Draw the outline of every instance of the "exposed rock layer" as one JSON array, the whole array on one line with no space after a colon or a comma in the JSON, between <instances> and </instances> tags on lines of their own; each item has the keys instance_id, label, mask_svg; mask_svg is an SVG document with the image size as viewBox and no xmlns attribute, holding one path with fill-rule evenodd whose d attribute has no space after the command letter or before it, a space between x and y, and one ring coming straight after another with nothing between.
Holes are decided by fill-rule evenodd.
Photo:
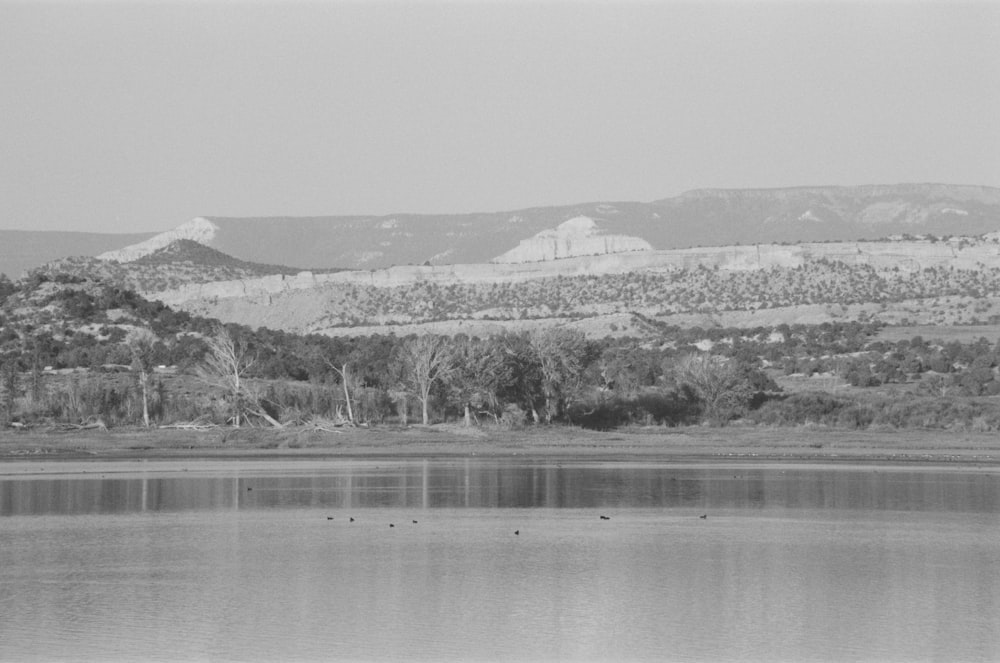
<instances>
[{"instance_id":1,"label":"exposed rock layer","mask_svg":"<svg viewBox=\"0 0 1000 663\"><path fill-rule=\"evenodd\" d=\"M590 256L628 252L654 250L651 244L642 238L622 235L609 234L598 228L594 219L584 216L579 216L564 222L552 230L545 230L526 240L522 240L517 247L493 259L494 263L520 263L557 260L571 257Z\"/></svg>"},{"instance_id":2,"label":"exposed rock layer","mask_svg":"<svg viewBox=\"0 0 1000 663\"><path fill-rule=\"evenodd\" d=\"M913 272L930 267L951 267L970 270L1000 266L1000 242L995 236L977 240L957 240L952 242L904 241L738 246L713 248L634 252L520 264L509 263L436 266L408 266L379 270L318 274L303 272L293 276L271 276L258 279L197 284L163 292L143 293L148 297L185 310L230 321L302 332L323 331L325 310L333 299L343 303L351 286L382 288L411 287L421 283L450 284L506 284L561 277L638 272L666 274L680 270L715 269L726 271L741 271L799 267L820 259L873 268L878 272Z\"/></svg>"}]
</instances>

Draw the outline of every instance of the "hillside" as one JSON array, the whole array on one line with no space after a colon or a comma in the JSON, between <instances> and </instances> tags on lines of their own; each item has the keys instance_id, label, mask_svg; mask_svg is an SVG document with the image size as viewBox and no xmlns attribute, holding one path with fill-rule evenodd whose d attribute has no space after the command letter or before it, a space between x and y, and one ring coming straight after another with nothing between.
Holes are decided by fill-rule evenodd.
<instances>
[{"instance_id":1,"label":"hillside","mask_svg":"<svg viewBox=\"0 0 1000 663\"><path fill-rule=\"evenodd\" d=\"M426 325L425 331L483 334L501 327L522 328L556 320L562 323L606 319L607 324L586 324L589 334L602 336L612 330L636 335L635 315L680 326L705 326L706 320L723 319L736 326L806 322L845 319L932 324L969 324L1000 319L1000 237L992 234L978 237L903 239L893 241L723 247L664 251L643 251L521 264L418 266L327 274L274 275L256 279L196 284L144 295L192 313L238 323L304 333L347 334L421 331L413 325Z\"/></svg>"},{"instance_id":2,"label":"hillside","mask_svg":"<svg viewBox=\"0 0 1000 663\"><path fill-rule=\"evenodd\" d=\"M69 232L0 230L0 272L12 279L17 279L25 272L51 261L70 256L92 256L109 251L119 249L149 239L154 233L112 234Z\"/></svg>"},{"instance_id":3,"label":"hillside","mask_svg":"<svg viewBox=\"0 0 1000 663\"><path fill-rule=\"evenodd\" d=\"M578 216L594 219L593 235L627 238L624 242L610 241L611 247L624 246L628 251L644 244L657 249L761 243L874 239L899 234L976 235L1000 229L1000 188L934 184L902 184L843 187L804 187L748 190L702 189L651 202L596 202L498 212L442 215L413 214L301 217L197 217L163 233L119 234L17 231L0 231L0 271L15 279L27 270L67 256L102 257L109 260L130 261L182 239L193 240L246 261L314 270L333 268L369 269L411 264L471 264L488 262ZM515 259L537 259L536 251Z\"/></svg>"},{"instance_id":4,"label":"hillside","mask_svg":"<svg viewBox=\"0 0 1000 663\"><path fill-rule=\"evenodd\" d=\"M303 269L331 267L370 269L400 265L484 264L518 248L521 243L579 216L594 220L591 236L627 238L610 244L630 250L646 245L658 250L703 246L788 242L849 241L880 238L898 234L975 235L1000 230L1000 188L933 184L905 184L847 187L808 187L748 190L697 190L653 202L600 202L502 212L446 215L420 215L236 218L200 217L149 240L145 245L103 255L110 260L132 260L178 239L193 239L241 259L267 264L280 264ZM566 252L554 251L552 257L566 257ZM534 260L538 254L530 253L521 259Z\"/></svg>"},{"instance_id":5,"label":"hillside","mask_svg":"<svg viewBox=\"0 0 1000 663\"><path fill-rule=\"evenodd\" d=\"M888 301L936 292L996 293L1000 272L927 268L916 276L821 260L800 267L732 271L685 268L633 284L634 274L546 279L510 284L482 283L442 289L434 282L414 284L411 291L350 292L354 305L368 296L382 297L373 310L406 310L407 299L472 306L492 288L513 288L526 304L535 295L577 307L591 302L612 303L616 291L631 309L639 303L666 306L700 303L707 326L684 329L637 312L619 316L633 338L587 338L572 326L592 318L556 317L514 320L533 324L532 332L446 339L389 334L358 336L358 327L349 328L351 338L294 335L266 329L229 328L240 340L235 351L250 369L236 392L201 372L209 349L206 337L221 334L213 321L178 312L113 285L65 274L47 277L39 273L0 288L0 427L69 430L143 425L147 407L151 424L201 428L227 426L242 408L256 425L284 426L299 432L326 431L345 423L344 381L349 376L353 416L365 424L404 424L419 412L412 348L443 347L452 366L446 385L431 400L433 420L468 418L471 398L482 421L506 431L540 420L604 429L624 425L669 426L740 419L751 425L967 431L1000 431L1000 345L978 336L964 343L915 336L890 343L878 338L879 321L851 322L842 317L849 306L826 306L842 319L815 326L766 323L724 329L712 313L715 300L769 293L783 301L821 300L830 292L857 291L861 299ZM739 381L723 403L699 389L695 369L702 364ZM546 361L557 357L559 373L546 373ZM512 292L503 292L497 301L508 302Z\"/></svg>"},{"instance_id":6,"label":"hillside","mask_svg":"<svg viewBox=\"0 0 1000 663\"><path fill-rule=\"evenodd\" d=\"M60 274L68 274L78 278L113 283L120 287L138 291L158 292L195 284L223 281L250 280L273 275L295 275L299 269L277 265L267 265L241 260L225 254L190 239L179 239L127 263L88 257L74 257L53 261L35 269L31 273L54 277Z\"/></svg>"}]
</instances>

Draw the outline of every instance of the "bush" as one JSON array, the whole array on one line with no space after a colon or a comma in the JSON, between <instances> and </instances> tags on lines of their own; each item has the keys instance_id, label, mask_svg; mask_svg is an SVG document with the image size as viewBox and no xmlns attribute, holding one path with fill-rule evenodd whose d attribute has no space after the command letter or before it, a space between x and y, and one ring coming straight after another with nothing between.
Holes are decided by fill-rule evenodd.
<instances>
[{"instance_id":1,"label":"bush","mask_svg":"<svg viewBox=\"0 0 1000 663\"><path fill-rule=\"evenodd\" d=\"M524 410L517 404L511 403L506 406L498 422L500 427L508 430L522 428L525 424L527 420L527 416Z\"/></svg>"},{"instance_id":2,"label":"bush","mask_svg":"<svg viewBox=\"0 0 1000 663\"><path fill-rule=\"evenodd\" d=\"M761 407L749 413L748 418L756 424L773 425L799 425L810 423L829 425L836 425L843 411L854 404L851 400L822 392L797 393L786 397L774 397L765 402ZM851 421L850 414L844 421Z\"/></svg>"},{"instance_id":3,"label":"bush","mask_svg":"<svg viewBox=\"0 0 1000 663\"><path fill-rule=\"evenodd\" d=\"M624 398L616 395L606 399L596 395L573 404L568 411L570 421L586 429L599 430L608 430L628 424L661 425L672 426L695 423L699 420L702 414L702 408L696 397L690 389L684 388L678 390L666 391L658 389L647 389L633 398Z\"/></svg>"}]
</instances>

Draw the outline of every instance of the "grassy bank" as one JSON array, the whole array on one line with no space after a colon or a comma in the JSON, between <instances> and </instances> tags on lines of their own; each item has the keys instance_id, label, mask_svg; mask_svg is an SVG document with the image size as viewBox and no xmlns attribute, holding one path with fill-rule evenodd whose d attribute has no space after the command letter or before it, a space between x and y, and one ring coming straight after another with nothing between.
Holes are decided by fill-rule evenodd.
<instances>
[{"instance_id":1,"label":"grassy bank","mask_svg":"<svg viewBox=\"0 0 1000 663\"><path fill-rule=\"evenodd\" d=\"M791 428L741 427L634 428L612 432L597 432L558 426L507 431L441 425L435 426L390 427L324 430L275 430L256 428L185 431L176 429L53 430L8 431L0 434L0 461L13 462L44 458L48 460L290 457L296 458L513 456L601 459L728 460L922 461L1000 464L1000 437L993 433L951 433L939 431L853 431L808 427Z\"/></svg>"}]
</instances>

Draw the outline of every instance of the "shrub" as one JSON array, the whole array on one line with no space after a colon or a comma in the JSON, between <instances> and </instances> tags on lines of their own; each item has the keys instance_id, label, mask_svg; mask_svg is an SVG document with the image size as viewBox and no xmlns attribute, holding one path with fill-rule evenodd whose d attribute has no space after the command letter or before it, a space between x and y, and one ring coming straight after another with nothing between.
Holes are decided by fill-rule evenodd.
<instances>
[{"instance_id":1,"label":"shrub","mask_svg":"<svg viewBox=\"0 0 1000 663\"><path fill-rule=\"evenodd\" d=\"M518 405L514 403L510 403L505 407L503 412L499 419L499 426L504 429L510 430L520 428L524 426L527 420L527 416L524 410Z\"/></svg>"}]
</instances>

